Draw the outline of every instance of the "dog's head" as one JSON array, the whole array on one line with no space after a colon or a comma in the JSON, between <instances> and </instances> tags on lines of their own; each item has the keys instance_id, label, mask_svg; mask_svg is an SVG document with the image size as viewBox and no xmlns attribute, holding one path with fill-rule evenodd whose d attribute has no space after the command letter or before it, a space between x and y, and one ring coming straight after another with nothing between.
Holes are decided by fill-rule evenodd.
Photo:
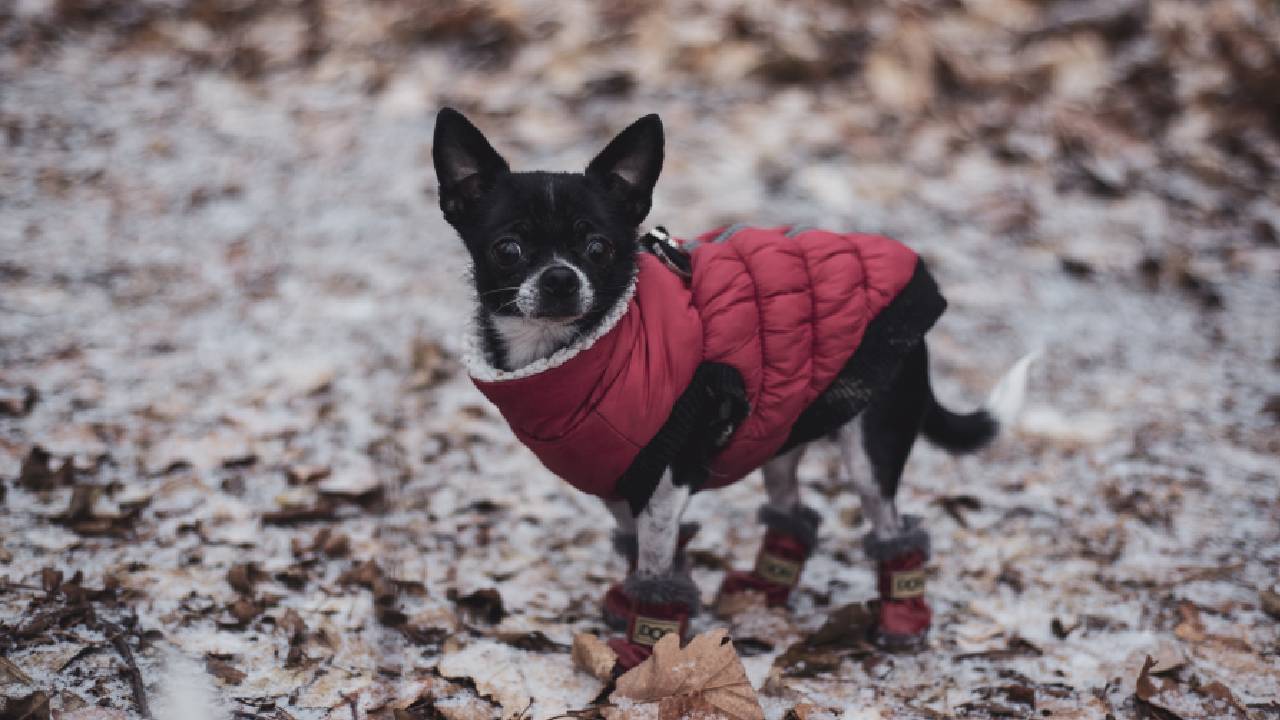
<instances>
[{"instance_id":1,"label":"dog's head","mask_svg":"<svg viewBox=\"0 0 1280 720\"><path fill-rule=\"evenodd\" d=\"M658 115L642 117L612 140L582 173L514 172L474 125L457 111L447 107L439 113L435 127L433 157L439 185L440 204L446 220L457 230L473 259L475 284L483 312L495 318L518 318L541 322L585 327L599 320L626 290L636 270L637 228L647 214L663 158L663 131Z\"/></svg>"}]
</instances>

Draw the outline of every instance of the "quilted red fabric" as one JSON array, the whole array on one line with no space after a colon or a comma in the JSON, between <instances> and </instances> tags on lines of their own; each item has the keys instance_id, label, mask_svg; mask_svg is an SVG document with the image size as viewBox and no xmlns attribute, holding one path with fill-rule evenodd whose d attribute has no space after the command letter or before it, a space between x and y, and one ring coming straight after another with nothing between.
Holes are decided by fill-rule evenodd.
<instances>
[{"instance_id":1,"label":"quilted red fabric","mask_svg":"<svg viewBox=\"0 0 1280 720\"><path fill-rule=\"evenodd\" d=\"M795 420L831 383L857 349L870 322L902 291L914 273L919 259L908 247L885 237L854 233L745 227L726 236L718 230L699 237L692 252L692 278L687 284L651 255L641 254L635 293L617 324L587 346L553 356L548 368L520 378L517 373L475 379L478 388L499 408L519 438L554 472L579 489L604 498L617 498L617 480L662 426L701 362L725 362L742 375L751 411L712 464L709 488L733 483L760 466L782 447Z\"/></svg>"}]
</instances>

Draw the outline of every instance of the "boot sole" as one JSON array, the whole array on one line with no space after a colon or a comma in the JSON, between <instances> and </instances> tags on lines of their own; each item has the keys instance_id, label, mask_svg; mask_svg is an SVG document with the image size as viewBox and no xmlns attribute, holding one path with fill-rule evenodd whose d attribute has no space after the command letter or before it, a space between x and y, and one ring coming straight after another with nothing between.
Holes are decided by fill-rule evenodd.
<instances>
[{"instance_id":1,"label":"boot sole","mask_svg":"<svg viewBox=\"0 0 1280 720\"><path fill-rule=\"evenodd\" d=\"M927 632L919 635L904 635L884 633L874 629L870 633L870 639L872 643L882 650L895 654L915 654L927 650Z\"/></svg>"}]
</instances>

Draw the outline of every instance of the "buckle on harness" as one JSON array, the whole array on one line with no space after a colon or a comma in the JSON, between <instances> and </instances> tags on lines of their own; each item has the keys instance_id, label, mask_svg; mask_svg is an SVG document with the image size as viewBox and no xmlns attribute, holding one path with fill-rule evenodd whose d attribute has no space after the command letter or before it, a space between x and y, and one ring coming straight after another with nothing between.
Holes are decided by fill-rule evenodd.
<instances>
[{"instance_id":1,"label":"buckle on harness","mask_svg":"<svg viewBox=\"0 0 1280 720\"><path fill-rule=\"evenodd\" d=\"M663 226L657 226L640 238L641 245L677 275L687 281L692 277L690 254L672 242L670 233Z\"/></svg>"}]
</instances>

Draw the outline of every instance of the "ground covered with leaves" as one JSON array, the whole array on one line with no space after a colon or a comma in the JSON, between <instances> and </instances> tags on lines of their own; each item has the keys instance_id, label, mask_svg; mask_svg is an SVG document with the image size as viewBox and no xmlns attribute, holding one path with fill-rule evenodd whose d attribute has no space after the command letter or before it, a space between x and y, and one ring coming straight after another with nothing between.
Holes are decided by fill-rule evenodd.
<instances>
[{"instance_id":1,"label":"ground covered with leaves","mask_svg":"<svg viewBox=\"0 0 1280 720\"><path fill-rule=\"evenodd\" d=\"M306 718L671 717L718 712L733 717L1280 717L1280 283L1280 20L1265 0L933 0L850 2L417 2L406 0L23 0L0 4L0 718ZM694 623L702 640L623 682L596 677L589 635L604 635L598 599L625 567L611 552L606 512L544 471L461 374L456 361L470 310L464 253L437 212L428 152L433 112L447 102L472 115L518 167L577 168L634 116L660 111L668 129L667 163L651 219L686 237L728 221L794 222L885 233L906 241L928 259L952 306L930 338L937 391L950 406L973 406L1003 369L1031 347L1044 346L1023 421L988 452L960 460L921 446L908 466L901 507L925 517L935 545L928 586L937 617L927 652L883 655L861 639L874 580L858 546L866 526L829 449L811 451L801 469L808 500L823 513L822 542L787 613L745 604ZM762 493L757 478L692 502L694 574L708 601L726 567L749 564L762 530L750 521Z\"/></svg>"}]
</instances>

